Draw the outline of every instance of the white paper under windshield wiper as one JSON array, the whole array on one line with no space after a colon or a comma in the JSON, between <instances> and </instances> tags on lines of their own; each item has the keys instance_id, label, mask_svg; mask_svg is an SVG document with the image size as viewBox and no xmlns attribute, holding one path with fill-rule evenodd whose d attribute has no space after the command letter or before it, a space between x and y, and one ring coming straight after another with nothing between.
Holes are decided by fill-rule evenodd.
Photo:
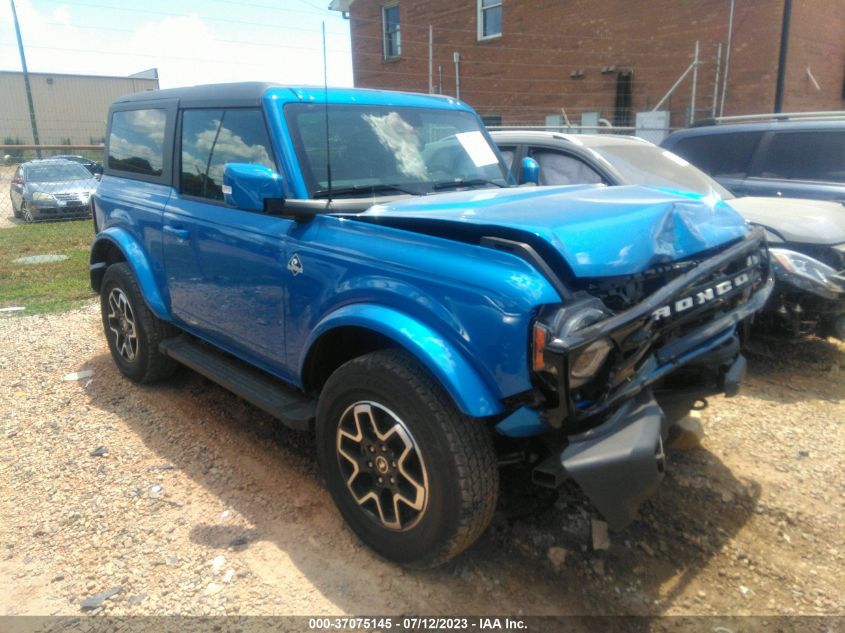
<instances>
[{"instance_id":1,"label":"white paper under windshield wiper","mask_svg":"<svg viewBox=\"0 0 845 633\"><path fill-rule=\"evenodd\" d=\"M331 189L323 189L315 191L313 195L314 198L325 198L331 196L335 196L353 194L374 194L378 192L396 192L414 195L420 195L420 192L405 188L399 185L389 184L374 184L370 185L355 185L347 187L334 187Z\"/></svg>"}]
</instances>

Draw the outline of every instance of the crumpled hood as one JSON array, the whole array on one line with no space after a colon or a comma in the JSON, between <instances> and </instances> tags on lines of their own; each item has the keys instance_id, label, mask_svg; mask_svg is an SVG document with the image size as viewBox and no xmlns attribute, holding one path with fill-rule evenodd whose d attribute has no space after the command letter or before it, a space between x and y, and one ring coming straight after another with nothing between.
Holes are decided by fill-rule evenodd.
<instances>
[{"instance_id":1,"label":"crumpled hood","mask_svg":"<svg viewBox=\"0 0 845 633\"><path fill-rule=\"evenodd\" d=\"M845 206L837 202L807 199L768 197L744 197L726 201L748 221L765 227L787 242L833 245L845 243Z\"/></svg>"},{"instance_id":2,"label":"crumpled hood","mask_svg":"<svg viewBox=\"0 0 845 633\"><path fill-rule=\"evenodd\" d=\"M578 277L599 277L635 274L658 264L683 259L743 237L750 229L742 217L722 201L697 195L641 186L567 186L563 187L523 187L475 190L411 198L371 207L363 216L441 221L478 225L494 236L498 227L524 232L546 241L560 253Z\"/></svg>"}]
</instances>

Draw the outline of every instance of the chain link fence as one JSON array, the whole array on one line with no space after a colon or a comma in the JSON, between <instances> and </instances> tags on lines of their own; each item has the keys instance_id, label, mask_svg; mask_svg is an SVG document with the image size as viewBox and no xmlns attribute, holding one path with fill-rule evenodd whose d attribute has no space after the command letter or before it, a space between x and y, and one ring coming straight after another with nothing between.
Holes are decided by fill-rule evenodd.
<instances>
[{"instance_id":1,"label":"chain link fence","mask_svg":"<svg viewBox=\"0 0 845 633\"><path fill-rule=\"evenodd\" d=\"M88 253L93 234L93 227L89 202L98 185L102 171L103 145L23 145L19 139L6 136L0 146L0 316L15 313L27 314L62 310L74 307L93 297L88 284ZM554 129L571 133L642 133L641 128L599 126L539 126L533 129Z\"/></svg>"},{"instance_id":2,"label":"chain link fence","mask_svg":"<svg viewBox=\"0 0 845 633\"><path fill-rule=\"evenodd\" d=\"M102 169L102 145L24 145L7 138L0 146L0 314L49 312L72 308L94 296L88 284L88 252L93 235L89 198L98 185Z\"/></svg>"}]
</instances>

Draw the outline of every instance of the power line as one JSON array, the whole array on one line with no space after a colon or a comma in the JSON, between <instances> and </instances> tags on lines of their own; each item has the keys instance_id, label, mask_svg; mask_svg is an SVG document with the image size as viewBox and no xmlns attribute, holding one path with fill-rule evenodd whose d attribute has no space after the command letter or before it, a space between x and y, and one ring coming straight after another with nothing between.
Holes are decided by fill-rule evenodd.
<instances>
[{"instance_id":1,"label":"power line","mask_svg":"<svg viewBox=\"0 0 845 633\"><path fill-rule=\"evenodd\" d=\"M520 82L526 84L569 84L574 81L568 76L563 76L559 78L544 79L478 75L461 73L462 80L478 80L486 83L507 82ZM83 53L129 57L136 57L158 59L158 55L151 53L137 53L125 51L109 51L41 45L29 45L28 48L35 49L76 52ZM395 77L409 77L427 81L427 74L423 72L380 71L371 73L378 78L387 75ZM184 61L195 61L211 63L241 63L227 58L211 58L168 55L169 59ZM606 81L599 79L580 79L575 83L582 85L597 83L608 85L608 89L616 87L611 77ZM487 90L468 88L472 93L505 94L501 89ZM289 45L283 48L290 48L316 52L319 50L310 47ZM605 91L578 91L577 94L605 94ZM275 66L275 62L253 62L257 66ZM215 40L240 44L251 44L251 43L233 40ZM339 49L327 49L333 52L344 53ZM14 47L9 44L0 44L0 47ZM522 94L518 90L512 94ZM658 70L664 67L653 67ZM362 79L366 80L366 74Z\"/></svg>"},{"instance_id":2,"label":"power line","mask_svg":"<svg viewBox=\"0 0 845 633\"><path fill-rule=\"evenodd\" d=\"M621 35L618 30L611 34L599 36L580 33L569 35L556 30L550 33L513 31L505 28L502 35L517 37L527 37L535 40L539 38L568 39L580 41L597 39L617 42L659 43L660 39L653 35L645 37L633 37L626 35ZM477 28L474 26L467 28L448 26L435 25L435 33L443 31L458 33L466 33L471 35L473 44L477 43ZM684 29L673 29L672 35L688 35L699 34L704 30L710 29L717 30L722 28L722 23L714 23L709 26ZM409 22L405 20L400 20L400 28L406 29L410 27L418 29L421 33L426 32L430 24L435 24L438 18L435 16L425 22ZM353 10L351 19L352 23L370 23L381 26L381 19L356 17ZM613 16L618 20L620 24L629 25L637 17L633 15L624 16L617 13ZM427 44L427 39L415 40L408 40L403 38L403 42L413 42ZM453 47L461 44L454 43ZM746 15L750 7L745 10ZM475 23L473 10L473 24Z\"/></svg>"},{"instance_id":3,"label":"power line","mask_svg":"<svg viewBox=\"0 0 845 633\"><path fill-rule=\"evenodd\" d=\"M198 15L203 20L285 31L297 31L316 34L316 29L234 19ZM616 58L625 58L640 57L649 59L658 58L666 58L679 59L678 55L673 52L659 53L651 51L647 52L625 51L592 51L585 53L593 56L604 55ZM533 52L542 52L546 55L585 54L581 47L539 47L507 46L506 51ZM73 5L97 8L106 8L143 14L185 18L185 14L127 7L114 7L89 2L75 1ZM558 67L556 63L503 62L491 60L465 58L465 61L477 64L491 64L502 66ZM53 21L48 23L53 25L95 30L121 32L134 32L134 30ZM258 5L227 0L211 0L213 1L258 8L272 8L268 5ZM355 55L384 57L379 46L377 51L355 50ZM558 39L577 36L513 33L509 33L513 35L530 35L535 39L539 37L554 37ZM577 39L589 39L618 42L618 37L578 36ZM356 34L354 40L381 40L382 35L370 35ZM428 40L415 40L404 37L403 44L416 43L427 46ZM452 27L438 27L435 32L442 30L474 32L467 29L459 29ZM428 57L418 57L403 55L400 60L422 60L427 61ZM327 31L329 35L347 36L347 32ZM255 44L238 40L218 40L214 41L226 41L234 43ZM267 47L288 48L282 45L261 44ZM464 47L462 54L471 55L475 47L467 51ZM286 12L310 13L295 10L285 9ZM636 38L624 38L626 42L636 41ZM450 48L461 48L461 45L452 44ZM442 49L446 44L436 44ZM648 38L650 42L654 39Z\"/></svg>"},{"instance_id":4,"label":"power line","mask_svg":"<svg viewBox=\"0 0 845 633\"><path fill-rule=\"evenodd\" d=\"M234 0L207 0L207 1L228 5L241 6L247 8L266 9L283 13L292 13L319 16L325 18L327 13L330 15L336 12L324 12L308 11L286 8L282 9L279 5L269 5L250 3ZM107 5L96 3L73 0L71 7L75 7L79 6L131 12L158 15L164 15L176 17L181 17L185 15L184 13L177 13L161 11L149 9L139 9L122 5ZM54 4L65 4L60 0L42 0L45 2L51 2ZM219 21L231 22L228 18L207 18ZM338 15L338 19L343 19ZM254 23L257 25L261 23Z\"/></svg>"},{"instance_id":5,"label":"power line","mask_svg":"<svg viewBox=\"0 0 845 633\"><path fill-rule=\"evenodd\" d=\"M504 62L484 59L472 59L472 51L462 56L462 61L473 64L494 65L498 68L506 67L561 68L561 63ZM127 29L78 24L69 22L48 21L47 24L107 32L134 33L137 29ZM670 58L680 60L683 64L684 58L674 54L659 54L651 52L641 53L614 53L607 54L623 58L638 56L651 59L656 58ZM241 40L212 38L213 41L281 49L292 48L292 46ZM523 50L542 50L548 54L560 54L583 53L582 49L574 48L570 49L519 49ZM313 29L289 26L274 26L265 24L260 26L267 28L313 33ZM367 51L357 50L354 55L359 55L382 58L383 51ZM400 60L407 61L428 61L428 57L418 57L403 55ZM635 69L664 69L666 66L644 66L638 63ZM451 64L453 60L435 58L435 62L443 64ZM347 33L327 31L327 34L343 36ZM343 53L348 51L339 49L329 49L330 51ZM372 36L356 36L356 40L362 37L372 39ZM578 66L578 62L572 62L571 66ZM619 62L622 67L628 66ZM386 73L398 71L382 71ZM596 55L602 53L590 53Z\"/></svg>"},{"instance_id":6,"label":"power line","mask_svg":"<svg viewBox=\"0 0 845 633\"><path fill-rule=\"evenodd\" d=\"M56 26L66 26L79 29L93 30L105 32L126 33L135 33L138 29L125 29L121 28L79 24L68 22L47 21L44 23ZM296 31L300 32L313 33L313 29L303 27L262 25L257 23L254 25L284 31ZM228 40L213 38L216 41L265 46L280 48L288 48L288 46L279 44L262 44L251 41L241 40ZM342 36L348 35L342 32L328 32L328 34ZM244 22L244 24L253 24Z\"/></svg>"},{"instance_id":7,"label":"power line","mask_svg":"<svg viewBox=\"0 0 845 633\"><path fill-rule=\"evenodd\" d=\"M110 51L74 48L40 45L28 45L28 49L36 49L87 53L101 55L106 54L114 56L135 57L139 57L155 59L159 59L161 56L151 53L135 53L123 51ZM167 59L190 61L222 63L243 64L240 60L236 60L221 58L209 58L178 56L168 55ZM267 60L266 63L258 61L250 63L257 66L272 66L277 67L278 64L276 60ZM310 47L289 45L285 47L294 49L318 52L319 49ZM335 49L329 49L330 51L342 53L347 51ZM14 47L14 45L6 44L0 44L0 47Z\"/></svg>"}]
</instances>

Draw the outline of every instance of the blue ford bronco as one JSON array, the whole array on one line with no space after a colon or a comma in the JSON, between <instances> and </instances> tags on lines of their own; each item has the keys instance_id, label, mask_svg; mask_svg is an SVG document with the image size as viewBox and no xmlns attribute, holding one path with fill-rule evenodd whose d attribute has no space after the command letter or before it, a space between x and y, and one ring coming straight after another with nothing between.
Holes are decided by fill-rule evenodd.
<instances>
[{"instance_id":1,"label":"blue ford bronco","mask_svg":"<svg viewBox=\"0 0 845 633\"><path fill-rule=\"evenodd\" d=\"M363 542L390 560L421 567L442 563L472 544L490 522L497 500L499 465L521 459L537 484L554 488L571 477L614 529L624 527L659 485L666 465L662 443L672 422L707 394L736 393L745 370L737 327L764 304L772 284L763 237L717 198L637 186L517 187L474 110L449 97L351 89L319 89L244 83L147 92L118 99L109 110L105 172L92 203L96 235L90 258L91 284L101 297L103 327L114 361L125 376L142 384L168 378L179 364L193 368L296 429L315 433L319 464L340 513Z\"/></svg>"}]
</instances>

